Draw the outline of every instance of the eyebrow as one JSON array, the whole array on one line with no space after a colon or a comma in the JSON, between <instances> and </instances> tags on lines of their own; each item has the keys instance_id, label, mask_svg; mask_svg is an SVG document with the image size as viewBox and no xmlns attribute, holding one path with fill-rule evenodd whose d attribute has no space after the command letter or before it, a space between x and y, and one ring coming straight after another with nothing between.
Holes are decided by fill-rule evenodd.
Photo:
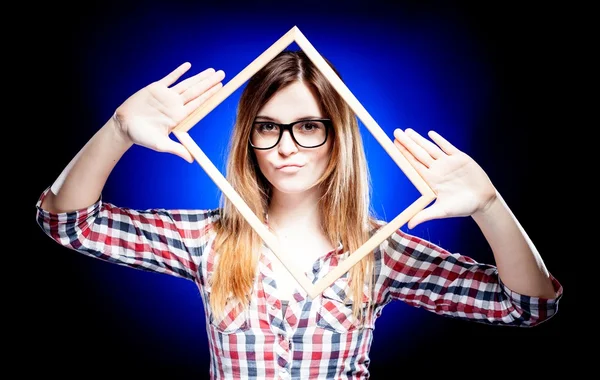
<instances>
[{"instance_id":1,"label":"eyebrow","mask_svg":"<svg viewBox=\"0 0 600 380\"><path fill-rule=\"evenodd\" d=\"M280 122L278 119L272 118L268 116L261 115L257 115L259 116L256 116L255 120L260 119L266 121L276 122ZM323 117L321 116L316 116L309 115L296 119L295 121L309 120L314 119L323 119Z\"/></svg>"}]
</instances>

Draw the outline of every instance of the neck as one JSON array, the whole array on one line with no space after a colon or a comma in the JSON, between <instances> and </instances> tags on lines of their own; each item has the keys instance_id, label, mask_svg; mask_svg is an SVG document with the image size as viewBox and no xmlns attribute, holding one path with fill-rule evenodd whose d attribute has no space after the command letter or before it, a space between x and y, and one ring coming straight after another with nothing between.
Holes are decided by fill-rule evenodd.
<instances>
[{"instance_id":1,"label":"neck","mask_svg":"<svg viewBox=\"0 0 600 380\"><path fill-rule=\"evenodd\" d=\"M319 211L319 199L321 195L321 190L316 186L306 192L295 194L287 194L279 192L274 189L270 202L268 214L270 227L282 232L288 230L297 230L300 226L304 232L307 229L321 229L321 215Z\"/></svg>"}]
</instances>

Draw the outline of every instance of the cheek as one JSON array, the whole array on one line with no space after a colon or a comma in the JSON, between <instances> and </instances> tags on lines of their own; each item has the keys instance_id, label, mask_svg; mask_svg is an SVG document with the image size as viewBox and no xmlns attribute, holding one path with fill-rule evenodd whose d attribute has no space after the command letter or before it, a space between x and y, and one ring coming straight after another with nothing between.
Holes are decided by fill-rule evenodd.
<instances>
[{"instance_id":1,"label":"cheek","mask_svg":"<svg viewBox=\"0 0 600 380\"><path fill-rule=\"evenodd\" d=\"M332 151L331 145L327 143L327 145L323 147L324 149L318 151L316 157L318 163L322 166L327 166L331 157Z\"/></svg>"},{"instance_id":2,"label":"cheek","mask_svg":"<svg viewBox=\"0 0 600 380\"><path fill-rule=\"evenodd\" d=\"M327 152L320 152L315 158L317 166L318 166L321 168L322 168L326 167L328 163L329 155Z\"/></svg>"},{"instance_id":3,"label":"cheek","mask_svg":"<svg viewBox=\"0 0 600 380\"><path fill-rule=\"evenodd\" d=\"M268 152L260 151L256 151L255 156L260 170L264 173L268 169L269 165L269 160L268 158L269 154Z\"/></svg>"}]
</instances>

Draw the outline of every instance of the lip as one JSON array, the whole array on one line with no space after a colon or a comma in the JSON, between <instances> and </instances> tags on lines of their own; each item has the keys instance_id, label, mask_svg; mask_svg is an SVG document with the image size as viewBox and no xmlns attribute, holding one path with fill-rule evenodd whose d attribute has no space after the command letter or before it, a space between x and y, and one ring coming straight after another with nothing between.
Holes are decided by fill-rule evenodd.
<instances>
[{"instance_id":1,"label":"lip","mask_svg":"<svg viewBox=\"0 0 600 380\"><path fill-rule=\"evenodd\" d=\"M277 170L285 172L289 172L291 173L299 171L304 165L296 164L286 164L276 167Z\"/></svg>"}]
</instances>

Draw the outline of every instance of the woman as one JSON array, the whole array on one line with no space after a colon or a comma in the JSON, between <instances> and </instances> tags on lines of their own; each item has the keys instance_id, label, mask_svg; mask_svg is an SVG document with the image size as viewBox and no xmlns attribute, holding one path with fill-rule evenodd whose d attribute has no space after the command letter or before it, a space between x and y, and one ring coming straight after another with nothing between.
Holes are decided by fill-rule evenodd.
<instances>
[{"instance_id":1,"label":"woman","mask_svg":"<svg viewBox=\"0 0 600 380\"><path fill-rule=\"evenodd\" d=\"M177 155L192 162L190 152L168 137L174 127L222 86L223 72L209 69L175 84L190 67L187 62L164 78L138 91L118 107L113 117L92 137L38 202L38 222L45 232L60 244L89 256L140 269L165 273L194 281L202 293L208 327L211 358L210 375L214 378L368 378L369 351L375 322L386 304L397 299L441 315L492 324L535 326L555 315L563 287L546 269L540 256L484 172L472 159L433 131L429 141L413 130L394 131L395 144L437 194L436 202L409 220L408 228L432 219L471 216L480 228L492 250L497 265L478 263L466 256L451 253L420 238L397 231L315 299L310 299L227 199L219 210L131 210L102 201L100 195L106 180L121 156L134 144ZM353 112L302 52L284 51L250 79L242 94L233 134L227 173L228 181L278 238L282 246L312 282L317 281L361 245L383 222L370 215L369 178L357 121Z\"/></svg>"}]
</instances>

